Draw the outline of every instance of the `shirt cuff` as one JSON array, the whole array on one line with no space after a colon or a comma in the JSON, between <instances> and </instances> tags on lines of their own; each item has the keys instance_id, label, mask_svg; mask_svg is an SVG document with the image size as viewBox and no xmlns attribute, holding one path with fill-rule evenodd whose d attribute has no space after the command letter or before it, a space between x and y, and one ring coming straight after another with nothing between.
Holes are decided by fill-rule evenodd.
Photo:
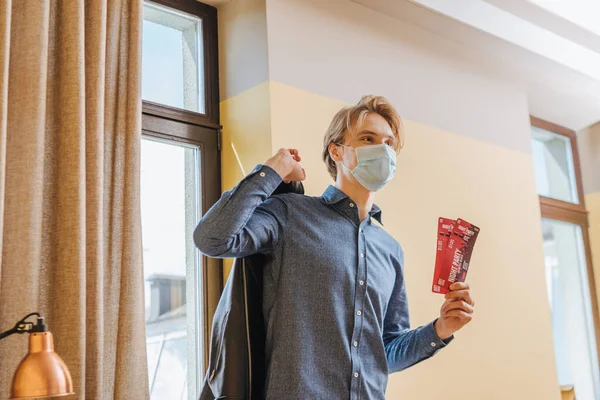
<instances>
[{"instance_id":1,"label":"shirt cuff","mask_svg":"<svg viewBox=\"0 0 600 400\"><path fill-rule=\"evenodd\" d=\"M245 179L246 180L250 181L259 187L263 189L265 193L269 196L274 192L283 181L280 175L274 170L270 167L259 163Z\"/></svg>"},{"instance_id":2,"label":"shirt cuff","mask_svg":"<svg viewBox=\"0 0 600 400\"><path fill-rule=\"evenodd\" d=\"M436 319L429 324L424 327L425 336L428 341L430 346L436 352L446 346L454 339L454 335L444 340L439 337L435 329L435 325Z\"/></svg>"}]
</instances>

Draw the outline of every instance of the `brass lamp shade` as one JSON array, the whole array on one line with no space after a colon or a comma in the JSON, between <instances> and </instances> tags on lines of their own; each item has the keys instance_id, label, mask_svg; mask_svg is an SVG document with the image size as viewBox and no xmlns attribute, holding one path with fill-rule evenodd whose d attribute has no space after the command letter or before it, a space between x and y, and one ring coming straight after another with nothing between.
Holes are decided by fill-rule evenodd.
<instances>
[{"instance_id":1,"label":"brass lamp shade","mask_svg":"<svg viewBox=\"0 0 600 400\"><path fill-rule=\"evenodd\" d=\"M71 376L63 360L54 351L53 337L51 332L35 332L30 334L29 341L29 352L21 362L18 367L14 375L11 387L10 399L29 399L55 397L63 396L74 394L72 380Z\"/></svg>"}]
</instances>

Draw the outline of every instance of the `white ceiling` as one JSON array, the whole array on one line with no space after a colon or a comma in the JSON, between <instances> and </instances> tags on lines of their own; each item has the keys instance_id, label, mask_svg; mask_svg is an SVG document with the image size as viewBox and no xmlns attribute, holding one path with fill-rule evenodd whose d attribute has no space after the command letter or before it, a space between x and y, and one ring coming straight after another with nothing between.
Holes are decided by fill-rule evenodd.
<instances>
[{"instance_id":1,"label":"white ceiling","mask_svg":"<svg viewBox=\"0 0 600 400\"><path fill-rule=\"evenodd\" d=\"M573 23L600 36L600 2L597 0L572 0L568 1L552 0L531 0L532 3L552 13Z\"/></svg>"},{"instance_id":2,"label":"white ceiling","mask_svg":"<svg viewBox=\"0 0 600 400\"><path fill-rule=\"evenodd\" d=\"M352 0L365 6L416 25L471 48L473 55L468 62L487 72L500 75L524 87L527 92L531 114L578 131L600 120L600 1L596 0L367 0Z\"/></svg>"}]
</instances>

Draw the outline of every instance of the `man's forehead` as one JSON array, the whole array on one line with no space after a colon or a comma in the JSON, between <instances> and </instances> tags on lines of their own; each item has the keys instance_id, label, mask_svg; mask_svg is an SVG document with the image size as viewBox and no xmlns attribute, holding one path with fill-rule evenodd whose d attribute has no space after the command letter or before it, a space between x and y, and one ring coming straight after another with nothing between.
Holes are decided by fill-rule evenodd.
<instances>
[{"instance_id":1,"label":"man's forehead","mask_svg":"<svg viewBox=\"0 0 600 400\"><path fill-rule=\"evenodd\" d=\"M357 128L356 132L369 131L378 134L383 134L393 136L392 130L388 122L380 115L375 113L370 113L372 114L367 115L362 122Z\"/></svg>"}]
</instances>

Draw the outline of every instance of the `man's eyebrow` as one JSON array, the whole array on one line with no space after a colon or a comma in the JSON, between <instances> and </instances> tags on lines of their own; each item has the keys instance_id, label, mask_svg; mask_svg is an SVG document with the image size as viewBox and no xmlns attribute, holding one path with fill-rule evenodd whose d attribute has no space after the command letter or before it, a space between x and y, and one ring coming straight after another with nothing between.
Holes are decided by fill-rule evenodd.
<instances>
[{"instance_id":1,"label":"man's eyebrow","mask_svg":"<svg viewBox=\"0 0 600 400\"><path fill-rule=\"evenodd\" d=\"M379 136L378 134L372 131L368 130L363 130L358 133L358 135L378 136ZM385 134L382 136L385 136L390 139L394 141L397 139L392 135L389 135Z\"/></svg>"},{"instance_id":2,"label":"man's eyebrow","mask_svg":"<svg viewBox=\"0 0 600 400\"><path fill-rule=\"evenodd\" d=\"M376 133L369 130L364 130L359 132L359 135L364 135L377 136L377 134Z\"/></svg>"}]
</instances>

